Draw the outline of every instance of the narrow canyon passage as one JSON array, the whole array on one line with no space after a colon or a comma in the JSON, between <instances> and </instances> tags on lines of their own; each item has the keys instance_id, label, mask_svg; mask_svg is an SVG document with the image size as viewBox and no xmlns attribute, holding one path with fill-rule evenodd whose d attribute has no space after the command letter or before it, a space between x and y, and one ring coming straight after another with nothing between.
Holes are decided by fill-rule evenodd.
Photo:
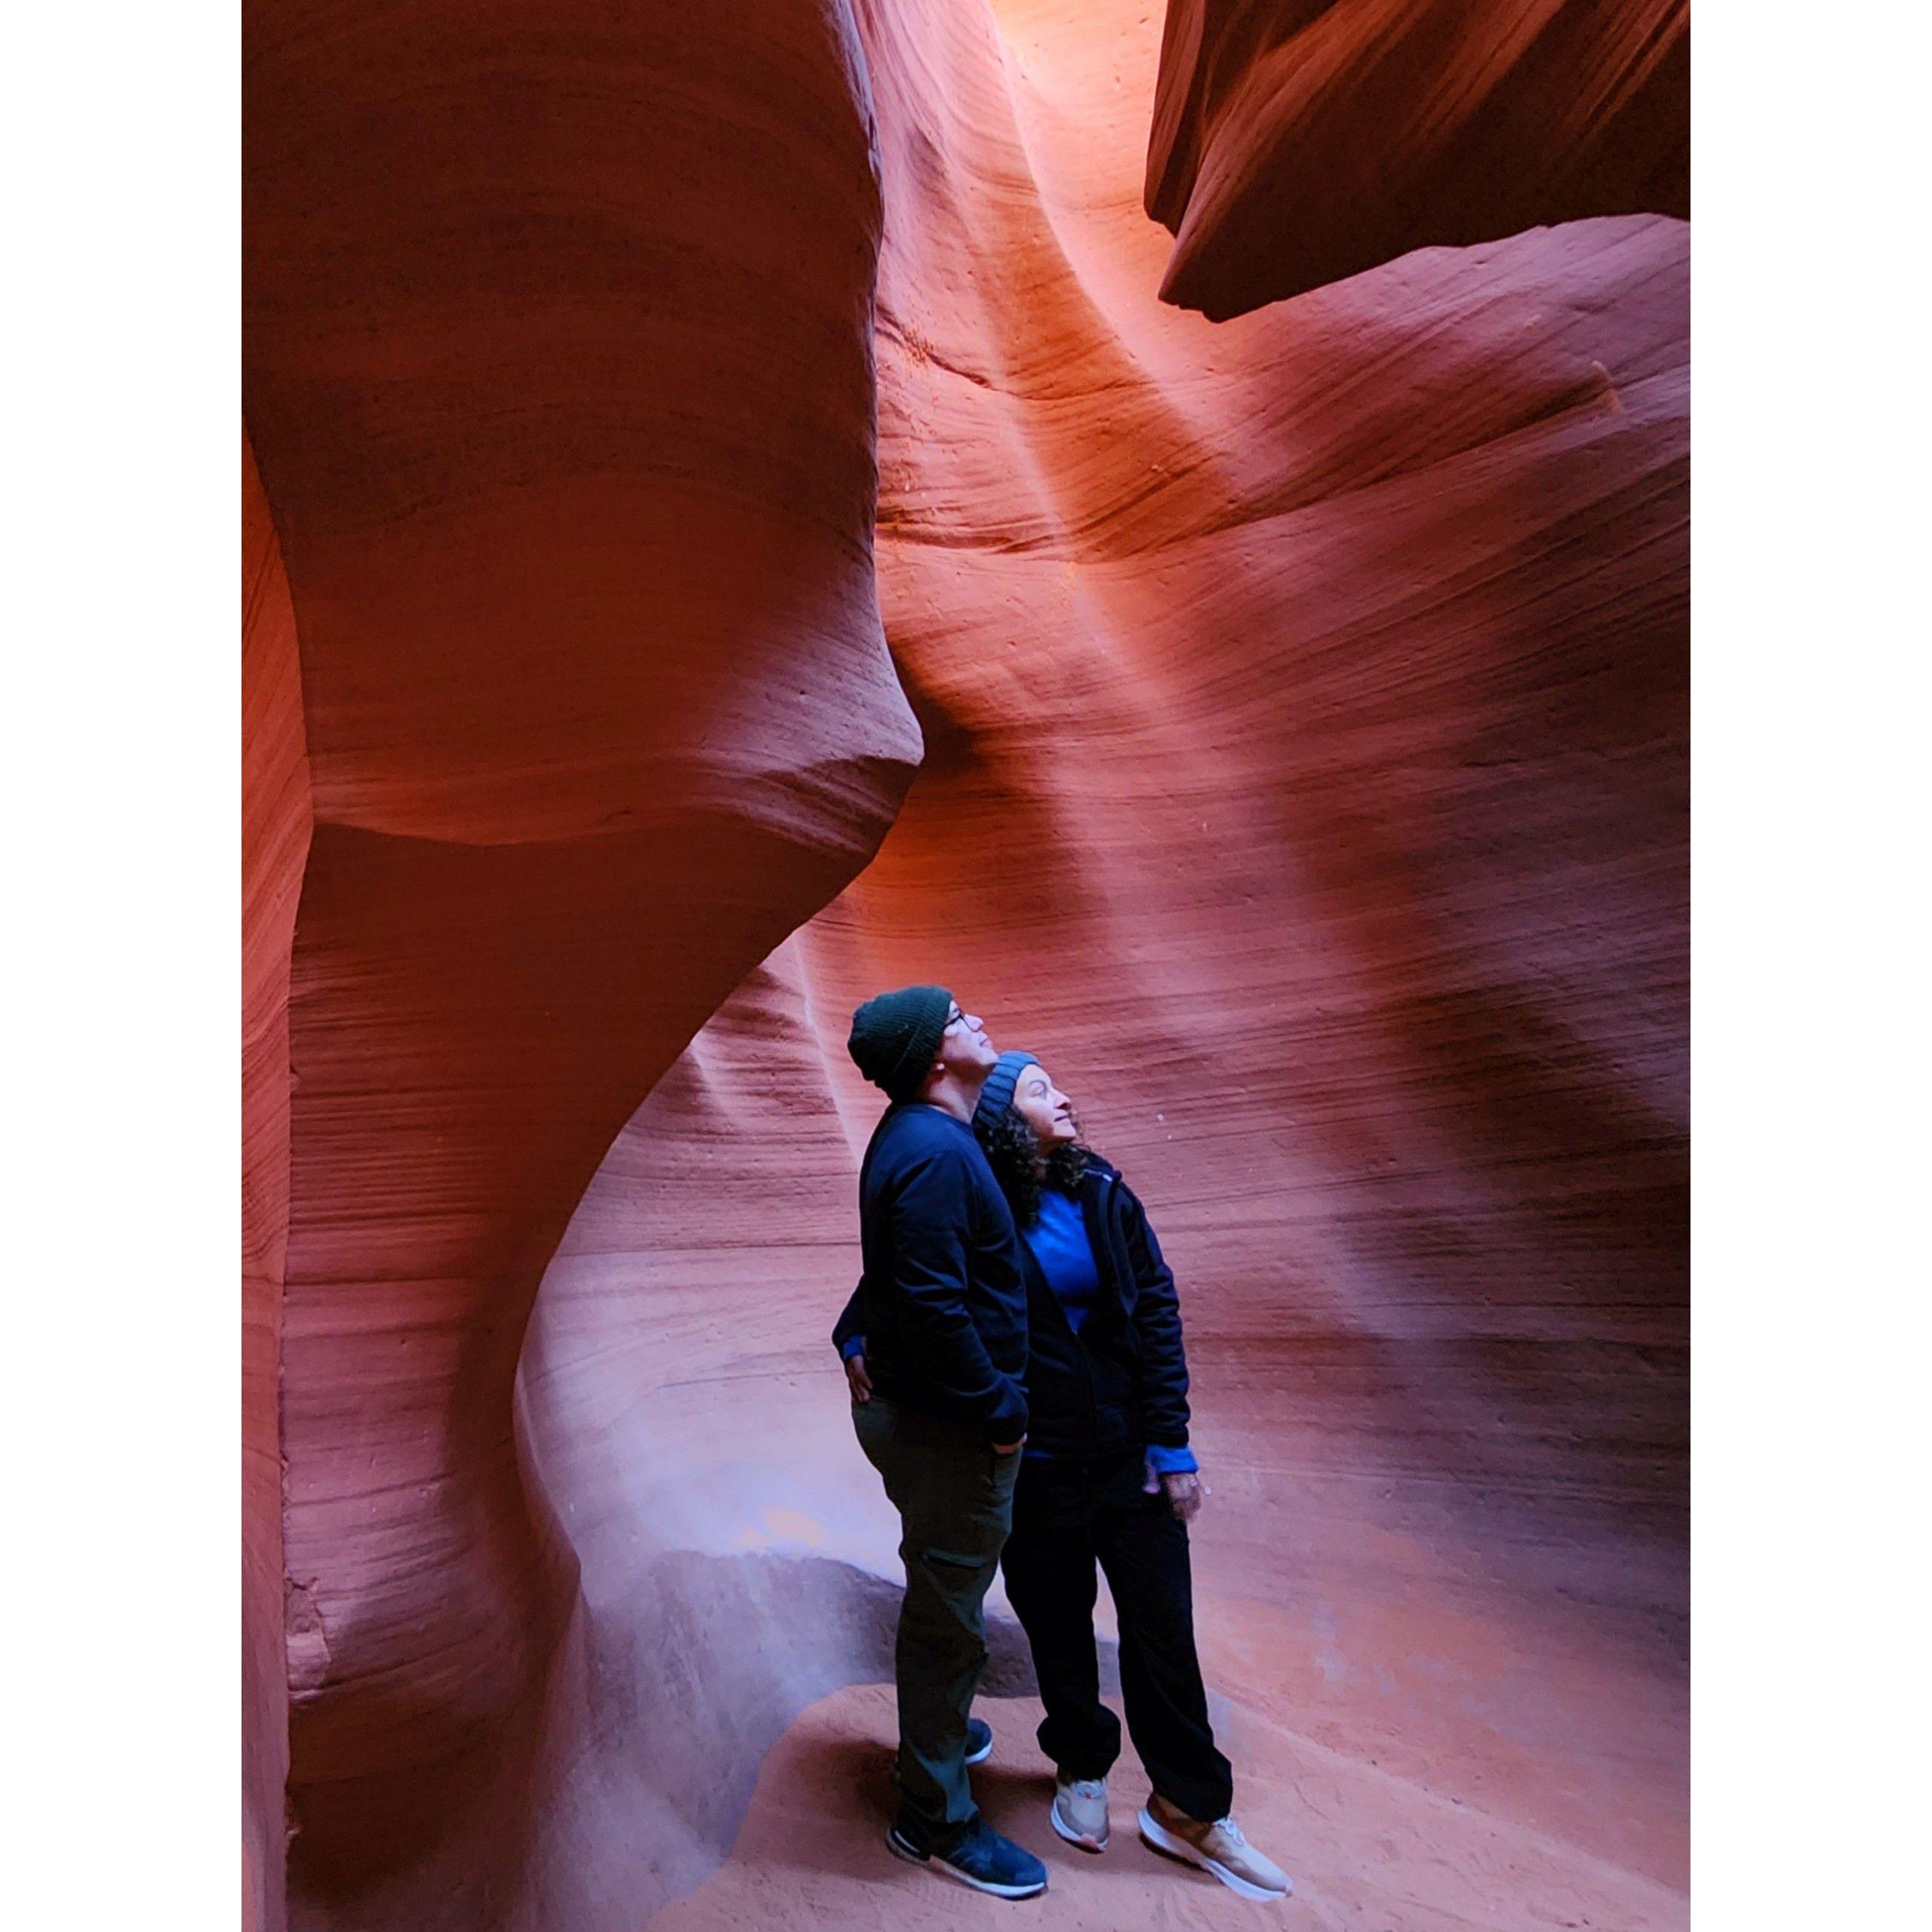
<instances>
[{"instance_id":1,"label":"narrow canyon passage","mask_svg":"<svg viewBox=\"0 0 1932 1932\"><path fill-rule=\"evenodd\" d=\"M993 1909L880 1844L897 1527L854 1443L827 1335L857 1269L855 1174L878 1106L844 1051L852 1006L881 986L937 979L1057 1075L1147 1202L1181 1292L1212 1492L1196 1528L1198 1617L1217 1721L1253 1831L1324 1926L1680 1926L1685 1918L1688 229L1662 214L1606 214L1380 264L1221 321L1162 300L1175 241L1143 206L1164 19L1156 0L767 9L784 33L641 11L632 78L613 87L607 141L552 156L557 176L512 185L529 220L586 192L550 333L478 337L450 321L478 280L467 257L426 294L399 269L383 286L413 329L388 350L346 320L334 395L368 395L319 445L294 270L249 423L288 565L314 771L312 844L287 994L291 1226L279 1341L290 1664L291 1923L304 1928L935 1923ZM1054 1862L1057 1924L1218 1923L1228 1897L1120 1829L1106 1859L1054 1847L1044 1827L1030 1666L996 1596L995 1821ZM586 8L504 59L557 62L556 97L608 78L614 31ZM708 114L747 170L723 203L681 143ZM663 109L662 145L641 157L617 140L635 82ZM678 246L705 263L669 303L652 279ZM512 371L535 457L494 412ZM312 243L313 208L285 212L291 263Z\"/></svg>"},{"instance_id":2,"label":"narrow canyon passage","mask_svg":"<svg viewBox=\"0 0 1932 1932\"><path fill-rule=\"evenodd\" d=\"M851 1007L878 986L937 976L986 1014L996 1041L1041 1051L1149 1201L1182 1283L1211 1506L1195 1539L1203 1640L1250 1823L1287 1851L1324 1923L1673 1925L1684 1915L1684 1577L1685 245L1680 223L1607 220L1401 262L1321 294L1217 328L1155 300L1167 238L1140 214L1137 175L1156 45L1149 9L1067 10L869 26L869 68L883 134L878 573L888 640L927 734L927 759L877 859L726 1004L617 1141L546 1278L525 1361L532 1441L575 1546L614 1701L654 1710L667 1648L681 1699L666 1752L621 1738L599 1775L635 1780L639 1816L686 1817L643 1835L687 1871L715 1862L700 1837L750 1804L731 1861L666 1924L885 1922L907 1881L869 1859L891 1727L888 1684L896 1526L852 1440L826 1328L856 1270L852 1177L878 1105L844 1052ZM1135 1847L1055 1865L1055 1917L1097 1926L1219 1905ZM1039 1758L1023 1702L999 1726L1013 1829L1046 1856ZM819 1798L862 1774L871 1795L826 1824ZM970 1916L977 1903L928 1879L921 1911Z\"/></svg>"}]
</instances>

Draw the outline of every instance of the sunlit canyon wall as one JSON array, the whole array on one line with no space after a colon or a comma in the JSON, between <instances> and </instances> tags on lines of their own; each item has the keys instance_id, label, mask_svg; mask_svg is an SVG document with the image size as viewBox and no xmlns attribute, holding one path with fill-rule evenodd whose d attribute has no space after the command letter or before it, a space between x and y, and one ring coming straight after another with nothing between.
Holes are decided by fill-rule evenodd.
<instances>
[{"instance_id":1,"label":"sunlit canyon wall","mask_svg":"<svg viewBox=\"0 0 1932 1932\"><path fill-rule=\"evenodd\" d=\"M293 1070L261 1067L248 1600L287 1664L288 1922L302 1927L634 1927L666 1923L884 1924L906 1906L870 1829L845 1837L831 1793L863 1774L838 1755L799 1758L801 1716L883 1681L895 1532L847 1423L826 1340L855 1258L855 1161L876 1097L842 1052L853 1000L881 984L934 977L1035 1051L1146 1197L1180 1278L1214 1491L1195 1540L1202 1638L1244 1816L1328 1923L1680 1922L1683 1884L1687 229L1663 211L1580 220L1555 191L1466 209L1469 228L1390 224L1401 171L1456 199L1430 164L1366 121L1389 168L1300 182L1363 258L1309 255L1300 229L1243 225L1294 161L1294 118L1234 126L1241 63L1323 25L1389 9L1244 9L1273 26L1201 63L1176 32L1244 11L1118 3L310 9L257 4L250 29L247 414L285 565L301 703L266 697L286 792L263 877L300 881L292 944L265 911L254 1036ZM1208 1908L1134 1847L1048 1903L1069 1924ZM279 1684L253 1690L256 1922L280 1924ZM1164 143L1221 186L1147 216ZM989 1690L1023 1700L1024 1657L1003 1629Z\"/></svg>"}]
</instances>

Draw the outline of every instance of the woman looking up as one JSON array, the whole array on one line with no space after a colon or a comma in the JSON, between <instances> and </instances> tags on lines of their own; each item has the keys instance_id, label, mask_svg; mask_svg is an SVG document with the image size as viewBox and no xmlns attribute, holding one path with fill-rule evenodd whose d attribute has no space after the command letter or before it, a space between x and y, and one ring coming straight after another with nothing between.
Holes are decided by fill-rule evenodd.
<instances>
[{"instance_id":1,"label":"woman looking up","mask_svg":"<svg viewBox=\"0 0 1932 1932\"><path fill-rule=\"evenodd\" d=\"M1155 1850L1202 1867L1245 1898L1280 1899L1292 1889L1286 1873L1246 1841L1233 1817L1231 1767L1214 1741L1194 1640L1188 1528L1204 1496L1189 1437L1188 1377L1177 1289L1140 1201L1116 1169L1081 1143L1073 1106L1032 1054L1001 1054L983 1086L972 1124L1019 1229L1027 1293L1029 1351L1025 1381L1029 1419L1001 1566L1008 1596L1029 1641L1045 1711L1038 1740L1057 1770L1050 1822L1063 1839L1095 1854L1105 1850L1110 1832L1106 1779L1121 1751L1121 1721L1101 1700L1094 1615L1099 1572L1105 1573L1118 1614L1121 1684L1127 1724L1153 1789L1138 1819L1142 1837ZM865 1376L860 1337L844 1343L855 1398Z\"/></svg>"}]
</instances>

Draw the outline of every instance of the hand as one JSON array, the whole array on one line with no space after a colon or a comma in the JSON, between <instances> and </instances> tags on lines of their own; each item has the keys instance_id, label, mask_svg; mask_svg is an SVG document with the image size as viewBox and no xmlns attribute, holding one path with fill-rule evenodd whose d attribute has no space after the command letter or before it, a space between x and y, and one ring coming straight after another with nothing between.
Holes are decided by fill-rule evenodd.
<instances>
[{"instance_id":1,"label":"hand","mask_svg":"<svg viewBox=\"0 0 1932 1932\"><path fill-rule=\"evenodd\" d=\"M1026 1438L1023 1434L1020 1438L1009 1444L995 1443L992 1446L995 1454L1003 1457L1017 1454L1023 1447Z\"/></svg>"},{"instance_id":2,"label":"hand","mask_svg":"<svg viewBox=\"0 0 1932 1932\"><path fill-rule=\"evenodd\" d=\"M861 1405L868 1403L872 1398L872 1389L862 1352L845 1358L844 1363L853 1403Z\"/></svg>"},{"instance_id":3,"label":"hand","mask_svg":"<svg viewBox=\"0 0 1932 1932\"><path fill-rule=\"evenodd\" d=\"M1209 1492L1200 1481L1198 1473L1189 1472L1161 1472L1158 1478L1158 1489L1164 1495L1174 1515L1184 1524L1191 1522L1198 1515Z\"/></svg>"}]
</instances>

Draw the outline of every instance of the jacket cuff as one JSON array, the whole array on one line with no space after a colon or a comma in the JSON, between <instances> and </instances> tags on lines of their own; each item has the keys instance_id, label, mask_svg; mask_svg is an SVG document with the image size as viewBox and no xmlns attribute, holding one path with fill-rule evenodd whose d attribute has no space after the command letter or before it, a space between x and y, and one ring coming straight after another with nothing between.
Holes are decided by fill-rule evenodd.
<instances>
[{"instance_id":1,"label":"jacket cuff","mask_svg":"<svg viewBox=\"0 0 1932 1932\"><path fill-rule=\"evenodd\" d=\"M989 1442L1009 1441L1023 1436L1028 1432L1029 1417L1023 1392L1017 1383L1010 1383L1003 1398L988 1418L984 1431Z\"/></svg>"},{"instance_id":2,"label":"jacket cuff","mask_svg":"<svg viewBox=\"0 0 1932 1932\"><path fill-rule=\"evenodd\" d=\"M848 1361L863 1353L865 1347L865 1337L862 1334L854 1334L848 1337L839 1349L840 1359Z\"/></svg>"},{"instance_id":3,"label":"jacket cuff","mask_svg":"<svg viewBox=\"0 0 1932 1932\"><path fill-rule=\"evenodd\" d=\"M1199 1466L1192 1449L1184 1444L1179 1446L1149 1444L1145 1451L1148 1462L1157 1474L1197 1472Z\"/></svg>"}]
</instances>

